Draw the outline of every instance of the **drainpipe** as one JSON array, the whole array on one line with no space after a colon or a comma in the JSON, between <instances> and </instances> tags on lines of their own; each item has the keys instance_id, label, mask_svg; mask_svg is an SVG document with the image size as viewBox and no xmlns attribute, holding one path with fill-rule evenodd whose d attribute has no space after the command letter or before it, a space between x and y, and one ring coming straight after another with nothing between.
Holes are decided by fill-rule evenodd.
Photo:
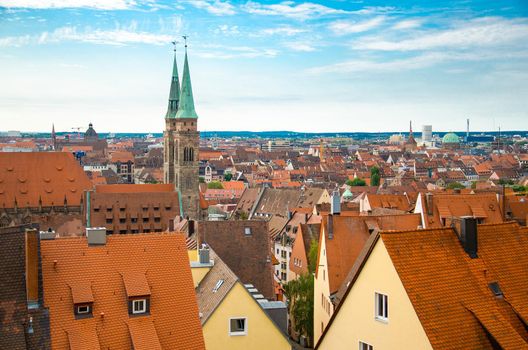
<instances>
[{"instance_id":1,"label":"drainpipe","mask_svg":"<svg viewBox=\"0 0 528 350\"><path fill-rule=\"evenodd\" d=\"M87 220L87 227L91 227L90 206L91 208L90 193L91 192L90 190L86 192L87 196L86 206L87 206L86 218Z\"/></svg>"}]
</instances>

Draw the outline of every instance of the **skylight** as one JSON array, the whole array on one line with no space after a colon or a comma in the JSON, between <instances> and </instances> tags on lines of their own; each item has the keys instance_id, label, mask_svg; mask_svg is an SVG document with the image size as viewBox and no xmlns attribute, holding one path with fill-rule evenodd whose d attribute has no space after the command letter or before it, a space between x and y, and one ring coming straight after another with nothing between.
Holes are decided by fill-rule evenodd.
<instances>
[{"instance_id":1,"label":"skylight","mask_svg":"<svg viewBox=\"0 0 528 350\"><path fill-rule=\"evenodd\" d=\"M216 293L221 286L224 282L223 278L222 280L221 278L216 284L212 291L214 292L212 293Z\"/></svg>"}]
</instances>

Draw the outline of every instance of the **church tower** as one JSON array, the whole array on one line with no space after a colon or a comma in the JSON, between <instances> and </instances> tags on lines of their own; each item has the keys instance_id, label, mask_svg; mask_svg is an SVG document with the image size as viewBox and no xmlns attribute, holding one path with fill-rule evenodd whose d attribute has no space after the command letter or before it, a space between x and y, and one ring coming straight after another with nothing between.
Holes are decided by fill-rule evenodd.
<instances>
[{"instance_id":1,"label":"church tower","mask_svg":"<svg viewBox=\"0 0 528 350\"><path fill-rule=\"evenodd\" d=\"M187 45L185 45L185 58L182 79L181 92L180 90L176 58L176 51L174 55L173 71L170 91L168 108L165 118L164 145L164 175L165 183L173 183L180 196L182 206L181 211L184 216L194 219L199 219L199 134L197 126L198 116L195 111L187 52Z\"/></svg>"}]
</instances>

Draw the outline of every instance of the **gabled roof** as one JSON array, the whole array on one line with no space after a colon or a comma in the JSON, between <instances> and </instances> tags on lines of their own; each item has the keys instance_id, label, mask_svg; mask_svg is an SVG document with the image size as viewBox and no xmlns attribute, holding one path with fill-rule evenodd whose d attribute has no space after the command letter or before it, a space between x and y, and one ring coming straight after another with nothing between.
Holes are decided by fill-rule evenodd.
<instances>
[{"instance_id":1,"label":"gabled roof","mask_svg":"<svg viewBox=\"0 0 528 350\"><path fill-rule=\"evenodd\" d=\"M85 237L75 237L41 241L42 261L42 268L44 279L44 303L49 309L51 329L52 348L67 349L70 341L67 334L74 332L80 333L81 338L92 337L95 330L101 349L131 349L134 343L134 348L155 349L155 333L163 349L187 348L194 349L204 349L204 344L187 253L184 235L172 233L158 234L107 235L107 244L100 246L89 246ZM128 281L124 282L123 275L132 275L132 294L142 294L146 284L133 276L143 274L150 289L150 315L132 317L128 315ZM90 280L93 296L93 317L76 320L73 312L74 308L70 288L85 283Z\"/></svg>"},{"instance_id":2,"label":"gabled roof","mask_svg":"<svg viewBox=\"0 0 528 350\"><path fill-rule=\"evenodd\" d=\"M238 280L238 278L228 266L210 249L210 257L214 262L213 266L196 288L196 295L201 318L200 319L202 326L205 324L214 311L221 303Z\"/></svg>"},{"instance_id":3,"label":"gabled roof","mask_svg":"<svg viewBox=\"0 0 528 350\"><path fill-rule=\"evenodd\" d=\"M515 223L478 225L478 257L473 259L464 251L454 228L377 232L369 239L353 269L353 275L340 304L337 308L318 343L319 346L332 325L375 245L381 238L433 349L495 349L491 342L497 342L501 349L528 349L528 335L526 331L526 320L528 320L528 308L525 303L528 292L528 256L526 252L528 245L528 230ZM492 283L498 287L503 294L498 296L493 292Z\"/></svg>"},{"instance_id":4,"label":"gabled roof","mask_svg":"<svg viewBox=\"0 0 528 350\"><path fill-rule=\"evenodd\" d=\"M328 265L328 279L331 294L336 293L345 279L363 247L365 243L373 232L379 229L415 229L421 224L420 214L405 214L401 215L365 216L347 216L333 215L333 238L329 240L327 227L329 216L323 216L323 221L320 228L325 230L325 236L326 254ZM321 235L320 240L322 239L323 235Z\"/></svg>"},{"instance_id":5,"label":"gabled roof","mask_svg":"<svg viewBox=\"0 0 528 350\"><path fill-rule=\"evenodd\" d=\"M34 152L28 153L12 152L0 153L0 207L13 208L15 200L19 208L44 206L64 206L66 201L68 206L79 206L83 191L93 188L91 182L71 153L57 152Z\"/></svg>"}]
</instances>

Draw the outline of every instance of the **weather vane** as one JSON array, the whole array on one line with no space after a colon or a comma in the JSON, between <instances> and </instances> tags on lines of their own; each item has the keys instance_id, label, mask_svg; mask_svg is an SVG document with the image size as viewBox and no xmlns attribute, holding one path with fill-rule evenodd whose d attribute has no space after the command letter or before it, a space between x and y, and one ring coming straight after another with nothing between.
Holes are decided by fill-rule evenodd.
<instances>
[{"instance_id":1,"label":"weather vane","mask_svg":"<svg viewBox=\"0 0 528 350\"><path fill-rule=\"evenodd\" d=\"M184 35L182 36L185 42L185 48L187 48L187 40L188 36L186 35Z\"/></svg>"},{"instance_id":2,"label":"weather vane","mask_svg":"<svg viewBox=\"0 0 528 350\"><path fill-rule=\"evenodd\" d=\"M171 42L172 43L174 47L174 51L176 52L176 45L180 42L176 40Z\"/></svg>"}]
</instances>

